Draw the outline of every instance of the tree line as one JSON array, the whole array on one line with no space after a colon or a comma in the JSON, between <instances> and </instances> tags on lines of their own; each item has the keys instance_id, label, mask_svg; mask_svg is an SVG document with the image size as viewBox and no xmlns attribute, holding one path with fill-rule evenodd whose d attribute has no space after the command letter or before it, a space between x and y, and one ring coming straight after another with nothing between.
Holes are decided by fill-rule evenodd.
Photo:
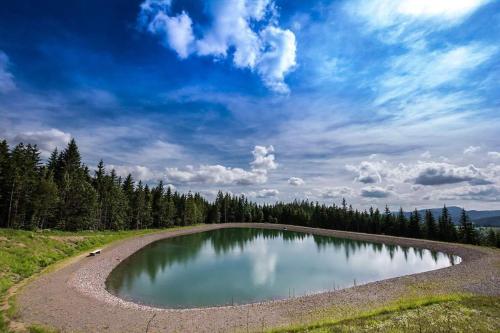
<instances>
[{"instance_id":1,"label":"tree line","mask_svg":"<svg viewBox=\"0 0 500 333\"><path fill-rule=\"evenodd\" d=\"M197 193L180 193L164 186L161 181L153 187L133 178L130 174L123 178L117 175L114 170L107 171L101 160L93 172L82 162L77 144L73 138L62 152L54 149L47 162L43 163L36 145L22 143L10 148L6 140L0 141L0 227L26 229L56 229L72 231L83 230L113 230L155 228L190 225L202 223L253 222L279 223L351 231L474 244L479 244L500 247L500 234L492 229L477 229L463 209L458 227L454 224L445 205L440 216L436 218L429 210L421 215L416 209L408 219L401 208L396 214L386 206L384 211L371 207L367 210L354 209L343 200L340 205L328 205L306 200L287 203L259 204L249 201L246 197L232 195L219 191L214 201L210 202Z\"/></svg>"}]
</instances>

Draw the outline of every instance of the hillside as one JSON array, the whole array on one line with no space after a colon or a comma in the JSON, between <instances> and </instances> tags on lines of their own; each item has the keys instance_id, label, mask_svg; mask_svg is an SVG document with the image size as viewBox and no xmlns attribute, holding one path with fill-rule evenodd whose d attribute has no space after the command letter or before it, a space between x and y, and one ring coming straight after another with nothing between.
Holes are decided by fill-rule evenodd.
<instances>
[{"instance_id":1,"label":"hillside","mask_svg":"<svg viewBox=\"0 0 500 333\"><path fill-rule=\"evenodd\" d=\"M487 210L483 211L477 210L471 210L467 212L470 218L476 225L481 226L500 226L500 210ZM447 207L450 215L454 224L459 224L460 216L462 208L455 206ZM437 219L441 214L442 208L431 208L430 210ZM418 210L421 215L423 215L427 209ZM408 218L410 216L410 212L405 212L405 216Z\"/></svg>"}]
</instances>

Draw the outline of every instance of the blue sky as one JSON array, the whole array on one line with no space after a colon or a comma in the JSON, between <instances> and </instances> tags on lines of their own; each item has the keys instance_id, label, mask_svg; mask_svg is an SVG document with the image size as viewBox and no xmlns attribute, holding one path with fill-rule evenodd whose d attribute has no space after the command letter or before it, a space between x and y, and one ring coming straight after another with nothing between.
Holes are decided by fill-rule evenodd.
<instances>
[{"instance_id":1,"label":"blue sky","mask_svg":"<svg viewBox=\"0 0 500 333\"><path fill-rule=\"evenodd\" d=\"M42 7L37 1L3 2L0 14L0 136L12 143L23 142L37 143L45 156L75 136L87 163L92 167L102 158L121 175L131 172L135 177L154 184L160 179L182 191L200 191L210 199L218 189L245 194L255 200L271 202L306 198L323 202L339 202L343 196L355 206L432 207L445 203L473 209L500 208L500 7L500 0L405 0L313 1L245 0L45 1Z\"/></svg>"}]
</instances>

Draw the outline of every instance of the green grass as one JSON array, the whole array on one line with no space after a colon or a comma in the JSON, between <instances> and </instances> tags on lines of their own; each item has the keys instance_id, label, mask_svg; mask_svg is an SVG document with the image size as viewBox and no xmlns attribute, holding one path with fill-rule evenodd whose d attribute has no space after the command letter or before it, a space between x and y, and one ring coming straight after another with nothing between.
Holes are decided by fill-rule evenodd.
<instances>
[{"instance_id":1,"label":"green grass","mask_svg":"<svg viewBox=\"0 0 500 333\"><path fill-rule=\"evenodd\" d=\"M434 296L417 299L403 300L391 305L383 307L348 318L330 321L324 320L311 324L286 328L272 331L270 332L311 333L352 332L418 332L422 333L439 332L500 332L500 297L473 296L459 295L446 295L442 296Z\"/></svg>"},{"instance_id":2,"label":"green grass","mask_svg":"<svg viewBox=\"0 0 500 333\"><path fill-rule=\"evenodd\" d=\"M92 231L76 232L47 231L39 232L5 229L0 229L0 300L3 305L9 288L40 272L49 266L62 260L102 246L121 239L153 232L158 230L108 231L90 232ZM11 318L15 317L15 302L10 298L8 310L0 309L0 332L7 332L7 317ZM30 332L48 332L40 327L31 327Z\"/></svg>"}]
</instances>

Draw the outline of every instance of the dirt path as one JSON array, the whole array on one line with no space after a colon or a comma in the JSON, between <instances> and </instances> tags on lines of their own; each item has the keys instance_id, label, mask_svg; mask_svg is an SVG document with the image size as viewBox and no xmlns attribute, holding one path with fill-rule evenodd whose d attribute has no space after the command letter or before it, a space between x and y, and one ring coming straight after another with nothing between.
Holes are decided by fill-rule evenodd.
<instances>
[{"instance_id":1,"label":"dirt path","mask_svg":"<svg viewBox=\"0 0 500 333\"><path fill-rule=\"evenodd\" d=\"M455 292L471 292L479 294L500 295L500 250L455 244L403 238L291 226L285 226L290 230L391 244L426 248L460 256L463 260L461 264L442 269L380 281L347 289L279 301L266 302L246 305L180 310L152 308L125 301L105 291L105 278L122 260L149 243L164 238L227 227L250 227L282 229L284 225L238 223L219 225L205 225L177 231L167 231L126 240L105 248L100 256L80 259L67 265L56 271L43 275L23 288L17 296L20 321L27 324L41 324L56 328L64 332L205 332L260 331L270 327L310 321L325 313L333 313L337 316L345 316L354 311L367 310L409 295L424 295Z\"/></svg>"}]
</instances>

